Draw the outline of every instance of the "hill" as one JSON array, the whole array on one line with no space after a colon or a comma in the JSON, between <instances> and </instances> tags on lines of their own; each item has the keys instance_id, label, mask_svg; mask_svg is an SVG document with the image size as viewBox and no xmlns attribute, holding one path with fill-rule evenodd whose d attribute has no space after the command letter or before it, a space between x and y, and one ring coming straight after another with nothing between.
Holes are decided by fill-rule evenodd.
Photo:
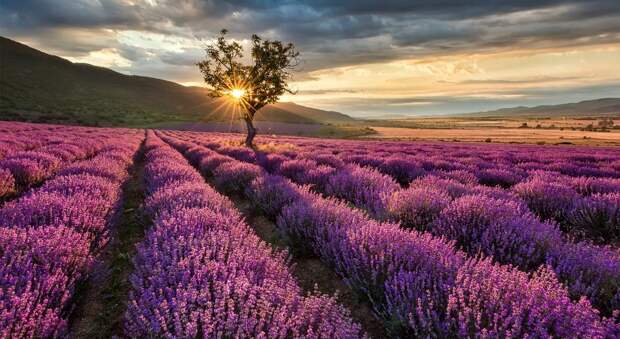
<instances>
[{"instance_id":1,"label":"hill","mask_svg":"<svg viewBox=\"0 0 620 339\"><path fill-rule=\"evenodd\" d=\"M601 98L603 99L588 100L575 103L570 103L554 105L544 105L532 107L519 107L505 108L496 110L480 112L458 114L458 116L487 117L530 117L549 118L558 117L582 117L620 115L620 98Z\"/></svg>"},{"instance_id":2,"label":"hill","mask_svg":"<svg viewBox=\"0 0 620 339\"><path fill-rule=\"evenodd\" d=\"M74 63L54 55L50 55L7 38L0 37L0 110L3 120L18 120L40 122L69 123L112 126L135 125L175 121L230 121L230 112L222 108L221 102L208 97L206 89L199 87L188 87L169 81L141 76L125 75L106 68L86 64ZM290 103L280 103L263 108L257 115L256 120L313 124L344 123L355 121L350 117L341 113L318 110Z\"/></svg>"}]
</instances>

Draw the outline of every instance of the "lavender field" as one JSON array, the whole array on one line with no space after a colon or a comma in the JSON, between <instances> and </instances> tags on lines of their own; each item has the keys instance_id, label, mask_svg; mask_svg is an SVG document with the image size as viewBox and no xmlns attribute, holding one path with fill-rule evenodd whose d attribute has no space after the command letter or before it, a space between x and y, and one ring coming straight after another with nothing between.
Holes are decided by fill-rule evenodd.
<instances>
[{"instance_id":1,"label":"lavender field","mask_svg":"<svg viewBox=\"0 0 620 339\"><path fill-rule=\"evenodd\" d=\"M242 135L209 132L77 127L0 121L0 338L86 337L177 338L197 337L326 338L383 337L408 338L620 338L620 152L617 148L428 142L388 142L257 136L255 151L242 146Z\"/></svg>"}]
</instances>

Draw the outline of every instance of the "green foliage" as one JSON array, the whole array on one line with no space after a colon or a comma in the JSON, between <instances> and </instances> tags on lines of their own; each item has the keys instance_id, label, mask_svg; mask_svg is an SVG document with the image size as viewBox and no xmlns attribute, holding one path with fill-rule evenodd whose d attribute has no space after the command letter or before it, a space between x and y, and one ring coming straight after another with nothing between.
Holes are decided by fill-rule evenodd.
<instances>
[{"instance_id":1,"label":"green foliage","mask_svg":"<svg viewBox=\"0 0 620 339\"><path fill-rule=\"evenodd\" d=\"M287 86L291 76L291 72L297 64L297 58L299 54L292 43L286 45L279 41L263 39L256 35L252 35L252 40L251 54L252 62L249 66L242 63L243 53L243 48L237 41L226 41L227 30L222 30L216 42L206 47L206 59L197 64L203 76L205 83L211 88L210 95L214 97L221 97L227 95L234 89L242 89L246 92L238 103L244 108L244 112L251 121L256 111L268 104L277 102L283 93L295 93Z\"/></svg>"}]
</instances>

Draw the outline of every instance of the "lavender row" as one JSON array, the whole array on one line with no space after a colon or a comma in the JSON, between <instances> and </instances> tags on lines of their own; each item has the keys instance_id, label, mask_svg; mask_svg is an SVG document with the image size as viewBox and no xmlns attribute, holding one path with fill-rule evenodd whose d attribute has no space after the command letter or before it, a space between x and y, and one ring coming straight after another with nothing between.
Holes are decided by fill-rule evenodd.
<instances>
[{"instance_id":1,"label":"lavender row","mask_svg":"<svg viewBox=\"0 0 620 339\"><path fill-rule=\"evenodd\" d=\"M0 189L0 198L6 197L19 191L24 190L31 186L39 183L50 177L63 167L74 161L92 156L103 140L82 139L72 143L48 144L33 150L16 152L5 158L0 161L0 182L2 186Z\"/></svg>"},{"instance_id":2,"label":"lavender row","mask_svg":"<svg viewBox=\"0 0 620 339\"><path fill-rule=\"evenodd\" d=\"M296 140L295 152L279 149L282 153L298 160L305 159L338 168L347 163L376 169L406 186L413 180L427 175L456 180L469 186L480 184L487 186L506 188L514 187L513 192L526 201L530 209L542 219L557 221L563 229L571 234L594 239L611 241L620 240L620 207L617 202L620 191L620 155L610 150L575 148L561 150L535 148L525 146L511 151L509 146L489 152L492 147L460 147L453 158L450 153L451 144L446 144L428 151L430 147L418 146L423 154L415 154L403 152L412 144L383 147L380 151L372 148L366 151L358 149L365 145L357 142L354 150L347 150L346 143L332 142L336 147L330 149L320 142ZM602 201L607 201L608 208L602 208ZM589 172L593 168L605 169L600 171ZM523 154L534 150L536 154Z\"/></svg>"},{"instance_id":3,"label":"lavender row","mask_svg":"<svg viewBox=\"0 0 620 339\"><path fill-rule=\"evenodd\" d=\"M133 161L132 157L137 150L140 138L135 132L106 146L92 159L81 161L67 167L41 187L14 201L8 202L0 211L0 294L0 337L61 337L67 335L67 320L72 310L76 286L86 279L98 252L109 241L110 229L121 206L122 184L128 177L128 168Z\"/></svg>"},{"instance_id":4,"label":"lavender row","mask_svg":"<svg viewBox=\"0 0 620 339\"><path fill-rule=\"evenodd\" d=\"M332 298L316 294L304 296L289 271L285 253L276 253L255 235L242 219L229 200L218 194L205 183L203 179L182 156L150 133L147 140L147 162L145 173L148 193L144 208L153 221L153 226L139 246L135 261L135 270L130 279L133 287L125 320L126 334L132 337L288 337L328 337L349 338L361 336L360 327L352 322L347 311Z\"/></svg>"},{"instance_id":5,"label":"lavender row","mask_svg":"<svg viewBox=\"0 0 620 339\"><path fill-rule=\"evenodd\" d=\"M118 128L98 128L78 126L73 126L46 124L40 124L0 121L0 157L3 155L2 151L26 150L38 147L49 142L61 143L72 136L102 136L110 134L116 134L121 135L124 133L134 134L133 130Z\"/></svg>"},{"instance_id":6,"label":"lavender row","mask_svg":"<svg viewBox=\"0 0 620 339\"><path fill-rule=\"evenodd\" d=\"M492 145L444 143L365 142L321 140L302 138L279 138L279 144L288 143L313 153L336 154L344 160L350 160L371 165L388 170L392 167L389 162L395 160L397 166L399 161L405 160L426 171L441 170L469 170L475 173L487 169L500 169L509 172L517 180L529 170L546 170L559 172L573 176L619 177L620 159L616 149L610 148L566 147L543 147L528 145ZM271 142L272 138L266 137L265 142ZM484 180L481 172L479 179ZM504 184L511 184L508 180Z\"/></svg>"},{"instance_id":7,"label":"lavender row","mask_svg":"<svg viewBox=\"0 0 620 339\"><path fill-rule=\"evenodd\" d=\"M620 156L615 148L583 147L544 147L528 145L508 145L426 142L386 142L330 140L282 137L275 138L264 136L258 138L259 146L294 157L298 154L309 154L325 157L335 158L342 163L355 163L361 166L375 168L406 185L414 179L425 174L438 174L455 175L466 173L465 179L486 185L508 187L528 178L532 171L547 171L555 174L576 177L620 178ZM215 137L230 137L230 135L211 133ZM200 133L185 132L186 135L199 136Z\"/></svg>"},{"instance_id":8,"label":"lavender row","mask_svg":"<svg viewBox=\"0 0 620 339\"><path fill-rule=\"evenodd\" d=\"M53 126L47 125L16 122L8 122L0 121L0 159L6 155L16 151L27 150L42 145L45 141L45 136L51 136L51 133L46 133L61 128L60 126Z\"/></svg>"},{"instance_id":9,"label":"lavender row","mask_svg":"<svg viewBox=\"0 0 620 339\"><path fill-rule=\"evenodd\" d=\"M444 179L452 179L474 190L490 192L494 195L502 194L498 188L511 188L504 195L512 194L524 201L530 210L543 220L556 221L563 231L575 236L607 242L620 240L620 179L605 177L568 176L555 171L546 171L538 169L532 169L525 171L517 169L518 175L505 168L484 168L471 171L463 169L433 169L397 156L392 156L386 160L376 157L355 158L351 163L376 169L391 176L401 183L406 182L408 186L413 181L427 176L434 176ZM304 149L296 159L309 161L331 166L337 169L344 166L344 162L334 155L317 153Z\"/></svg>"},{"instance_id":10,"label":"lavender row","mask_svg":"<svg viewBox=\"0 0 620 339\"><path fill-rule=\"evenodd\" d=\"M30 150L48 143L61 143L66 141L68 135L72 135L79 134L87 136L93 133L117 133L122 130L116 129L97 129L85 127L39 124L0 121L0 159L15 152L25 150Z\"/></svg>"},{"instance_id":11,"label":"lavender row","mask_svg":"<svg viewBox=\"0 0 620 339\"><path fill-rule=\"evenodd\" d=\"M20 151L13 149L0 162L0 199L13 195L27 189L32 186L41 183L61 169L74 161L90 157L108 141L125 132L121 130L112 132L95 130L85 130L81 128L63 128L62 135L57 131L38 132L35 138L31 135L24 135L30 139L37 139L37 144Z\"/></svg>"},{"instance_id":12,"label":"lavender row","mask_svg":"<svg viewBox=\"0 0 620 339\"><path fill-rule=\"evenodd\" d=\"M549 269L543 267L531 277L511 267L494 264L488 259L467 259L465 254L455 249L452 242L415 231L401 229L397 224L378 222L336 200L323 198L295 185L280 176L266 174L260 167L239 161L195 144L169 137L163 137L198 165L204 173L210 173L221 188L242 192L269 216L276 219L279 229L300 248L312 252L333 268L347 283L370 301L376 313L385 320L386 326L394 336L471 336L571 336L600 337L617 335L619 328L610 320L600 320L598 313L584 297L574 304L568 294Z\"/></svg>"},{"instance_id":13,"label":"lavender row","mask_svg":"<svg viewBox=\"0 0 620 339\"><path fill-rule=\"evenodd\" d=\"M410 188L402 190L389 178L374 170L347 165L337 168L318 164L309 160L289 160L285 157L268 155L263 157L245 149L226 146L215 149L241 160L260 163L263 167L302 184L311 184L314 190L349 202L366 210L376 218L400 222L402 226L428 232L456 241L456 245L470 255L483 253L504 264L511 264L530 273L545 263L552 268L563 283L567 285L573 299L586 295L596 307L608 315L620 309L620 258L614 250L585 243L575 243L565 240L555 224L541 222L529 212L520 199L501 190L478 186L468 186L451 180L434 177L424 177L413 182Z\"/></svg>"},{"instance_id":14,"label":"lavender row","mask_svg":"<svg viewBox=\"0 0 620 339\"><path fill-rule=\"evenodd\" d=\"M543 220L551 220L557 222L563 230L576 236L607 242L620 240L620 206L619 202L620 186L620 155L610 150L574 148L561 150L526 147L513 150L499 149L489 152L489 147L458 148L457 156L451 157L449 144L423 154L404 153L407 147L400 145L380 151L370 148L367 153L358 149L348 150L337 143L337 151L318 146L313 142L304 141L299 145L297 159L308 159L337 168L346 162L376 169L391 176L406 187L412 180L428 175L455 180L470 186L480 184L493 187L509 188L527 203L528 207ZM537 151L533 156L523 151ZM290 151L284 154L296 155Z\"/></svg>"}]
</instances>

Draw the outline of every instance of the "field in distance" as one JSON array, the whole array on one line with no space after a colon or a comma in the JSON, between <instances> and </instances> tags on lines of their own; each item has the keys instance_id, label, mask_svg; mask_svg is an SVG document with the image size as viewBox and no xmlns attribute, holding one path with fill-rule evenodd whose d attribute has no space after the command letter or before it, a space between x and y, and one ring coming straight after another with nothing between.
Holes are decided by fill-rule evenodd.
<instances>
[{"instance_id":1,"label":"field in distance","mask_svg":"<svg viewBox=\"0 0 620 339\"><path fill-rule=\"evenodd\" d=\"M593 117L577 118L487 118L463 117L442 117L440 118L418 118L383 120L368 120L364 121L377 133L363 136L363 138L400 140L433 140L482 142L557 144L595 145L609 146L620 145L620 118L614 122L614 117L597 118Z\"/></svg>"}]
</instances>

